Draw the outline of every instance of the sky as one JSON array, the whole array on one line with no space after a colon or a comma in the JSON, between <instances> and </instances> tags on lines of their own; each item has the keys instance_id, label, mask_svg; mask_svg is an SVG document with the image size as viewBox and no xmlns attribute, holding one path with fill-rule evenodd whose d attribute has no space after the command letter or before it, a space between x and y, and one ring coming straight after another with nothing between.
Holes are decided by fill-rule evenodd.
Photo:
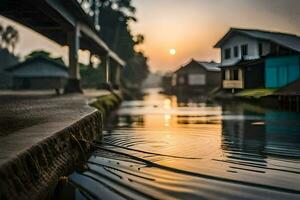
<instances>
[{"instance_id":1,"label":"sky","mask_svg":"<svg viewBox=\"0 0 300 200\"><path fill-rule=\"evenodd\" d=\"M228 31L230 27L251 28L292 33L300 36L300 0L133 0L133 4L137 9L136 15L139 22L130 24L133 34L142 33L145 37L145 43L136 49L144 51L149 60L148 61L152 71L171 71L178 68L192 58L205 61L219 61L219 50L213 48L214 44ZM50 51L55 56L63 56L67 61L67 48L63 48L36 33L26 28L16 25L16 27L21 34L20 41L15 52L23 56L36 49L44 49ZM0 21L3 24L11 23L11 21L1 18ZM81 62L86 61L86 54L81 53ZM176 54L172 55L169 53L170 49L176 49Z\"/></svg>"}]
</instances>

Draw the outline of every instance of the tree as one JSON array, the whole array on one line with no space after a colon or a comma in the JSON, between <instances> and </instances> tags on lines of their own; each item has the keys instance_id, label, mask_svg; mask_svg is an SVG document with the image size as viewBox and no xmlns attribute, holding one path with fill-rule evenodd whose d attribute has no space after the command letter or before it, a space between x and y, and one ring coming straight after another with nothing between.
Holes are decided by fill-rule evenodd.
<instances>
[{"instance_id":1,"label":"tree","mask_svg":"<svg viewBox=\"0 0 300 200\"><path fill-rule=\"evenodd\" d=\"M147 77L149 73L149 68L147 64L147 59L142 52L138 52L129 60L128 61L126 68L123 72L123 77L126 77L129 81L130 79L129 83L126 84L131 84L127 87L140 88L143 82Z\"/></svg>"},{"instance_id":2,"label":"tree","mask_svg":"<svg viewBox=\"0 0 300 200\"><path fill-rule=\"evenodd\" d=\"M100 10L99 19L101 29L100 30L100 34L103 39L122 59L126 61L127 65L123 71L122 82L129 86L141 86L141 83L146 79L149 72L149 67L147 63L147 59L142 52L135 52L135 46L143 43L145 39L142 34L138 34L134 36L131 31L129 25L130 22L136 22L135 13L136 9L132 5L131 0L102 0L99 9Z\"/></svg>"},{"instance_id":3,"label":"tree","mask_svg":"<svg viewBox=\"0 0 300 200\"><path fill-rule=\"evenodd\" d=\"M52 57L50 52L49 52L42 50L37 50L33 51L26 56L25 55L25 60L32 59L37 57L41 57L51 60L60 64L65 65L64 61L63 61L62 57Z\"/></svg>"},{"instance_id":4,"label":"tree","mask_svg":"<svg viewBox=\"0 0 300 200\"><path fill-rule=\"evenodd\" d=\"M19 34L18 32L13 26L9 25L7 27L3 27L0 23L0 38L1 36L0 43L0 47L6 49L10 52L14 54L16 45L18 43L19 39Z\"/></svg>"}]
</instances>

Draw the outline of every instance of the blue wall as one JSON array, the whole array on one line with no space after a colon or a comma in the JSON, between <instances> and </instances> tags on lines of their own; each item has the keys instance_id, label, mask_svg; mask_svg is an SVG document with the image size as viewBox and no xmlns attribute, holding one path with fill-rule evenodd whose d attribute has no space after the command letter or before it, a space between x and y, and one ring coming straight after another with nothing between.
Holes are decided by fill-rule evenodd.
<instances>
[{"instance_id":1,"label":"blue wall","mask_svg":"<svg viewBox=\"0 0 300 200\"><path fill-rule=\"evenodd\" d=\"M298 56L284 56L286 57L282 57L270 58L266 59L265 74L265 87L268 88L277 88L282 87L300 78L300 57Z\"/></svg>"}]
</instances>

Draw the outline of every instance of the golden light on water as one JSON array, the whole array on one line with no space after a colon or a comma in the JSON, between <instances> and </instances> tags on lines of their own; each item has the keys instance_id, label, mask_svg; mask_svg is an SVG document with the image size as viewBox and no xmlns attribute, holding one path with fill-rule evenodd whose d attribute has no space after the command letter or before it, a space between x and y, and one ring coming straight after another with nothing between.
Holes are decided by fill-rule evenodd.
<instances>
[{"instance_id":1,"label":"golden light on water","mask_svg":"<svg viewBox=\"0 0 300 200\"><path fill-rule=\"evenodd\" d=\"M173 102L169 99L164 99L163 103L164 105L165 110L166 109L170 109L171 107L171 103Z\"/></svg>"}]
</instances>

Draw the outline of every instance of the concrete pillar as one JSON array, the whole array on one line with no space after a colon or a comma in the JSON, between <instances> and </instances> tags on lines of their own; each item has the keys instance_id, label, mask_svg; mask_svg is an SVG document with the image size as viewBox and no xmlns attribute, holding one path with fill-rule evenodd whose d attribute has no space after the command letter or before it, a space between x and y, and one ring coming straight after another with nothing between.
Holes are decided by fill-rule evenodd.
<instances>
[{"instance_id":1,"label":"concrete pillar","mask_svg":"<svg viewBox=\"0 0 300 200\"><path fill-rule=\"evenodd\" d=\"M69 77L68 82L65 88L65 93L82 93L82 90L80 84L80 74L78 62L78 53L80 42L80 31L79 26L76 26L74 30L67 33L69 50Z\"/></svg>"}]
</instances>

